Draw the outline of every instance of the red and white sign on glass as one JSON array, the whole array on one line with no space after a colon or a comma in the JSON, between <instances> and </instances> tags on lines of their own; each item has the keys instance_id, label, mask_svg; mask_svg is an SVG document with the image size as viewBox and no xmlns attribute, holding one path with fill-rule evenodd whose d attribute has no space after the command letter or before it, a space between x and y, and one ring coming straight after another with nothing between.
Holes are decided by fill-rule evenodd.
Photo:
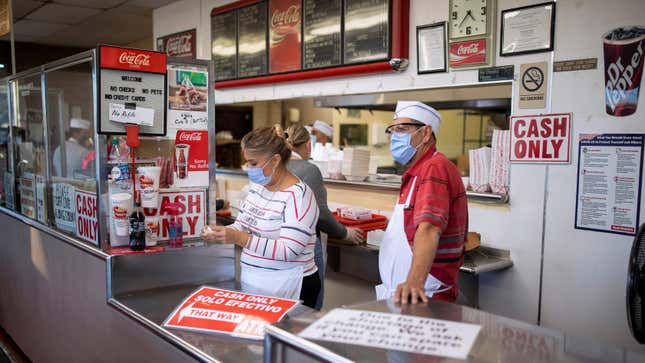
<instances>
[{"instance_id":1,"label":"red and white sign on glass","mask_svg":"<svg viewBox=\"0 0 645 363\"><path fill-rule=\"evenodd\" d=\"M117 69L144 72L157 73L166 74L166 55L162 53L149 51L126 48L120 48L108 46L100 46L100 68Z\"/></svg>"},{"instance_id":2,"label":"red and white sign on glass","mask_svg":"<svg viewBox=\"0 0 645 363\"><path fill-rule=\"evenodd\" d=\"M176 135L174 153L174 163L175 171L173 187L185 187L208 186L209 181L208 164L208 131L200 130L179 130Z\"/></svg>"},{"instance_id":3,"label":"red and white sign on glass","mask_svg":"<svg viewBox=\"0 0 645 363\"><path fill-rule=\"evenodd\" d=\"M477 65L486 63L487 59L486 49L487 41L486 39L478 39L474 40L451 43L449 49L450 67L459 67Z\"/></svg>"},{"instance_id":4,"label":"red and white sign on glass","mask_svg":"<svg viewBox=\"0 0 645 363\"><path fill-rule=\"evenodd\" d=\"M566 113L562 114L553 114L537 115L515 116L511 117L510 124L511 137L510 140L510 161L514 163L557 163L566 164L570 163L570 158L572 119L572 113Z\"/></svg>"},{"instance_id":5,"label":"red and white sign on glass","mask_svg":"<svg viewBox=\"0 0 645 363\"><path fill-rule=\"evenodd\" d=\"M270 34L269 65L271 73L278 73L301 70L301 44L302 38L301 27L302 9L301 0L271 0L269 3L269 20Z\"/></svg>"}]
</instances>

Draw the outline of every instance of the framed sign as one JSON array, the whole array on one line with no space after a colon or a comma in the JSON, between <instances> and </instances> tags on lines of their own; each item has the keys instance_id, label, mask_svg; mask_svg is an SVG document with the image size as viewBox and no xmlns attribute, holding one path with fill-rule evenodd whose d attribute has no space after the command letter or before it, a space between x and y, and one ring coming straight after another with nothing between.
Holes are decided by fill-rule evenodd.
<instances>
[{"instance_id":1,"label":"framed sign","mask_svg":"<svg viewBox=\"0 0 645 363\"><path fill-rule=\"evenodd\" d=\"M324 2L313 0L304 0L303 4L303 31L304 35L303 44L304 49L303 54L304 69L314 69L335 66L341 64L341 57L342 35L341 31L342 9L342 0L332 0Z\"/></svg>"},{"instance_id":2,"label":"framed sign","mask_svg":"<svg viewBox=\"0 0 645 363\"><path fill-rule=\"evenodd\" d=\"M215 80L218 81L237 78L237 39L238 35L237 26L237 12L232 11L215 15L211 17L211 32L212 46L211 44L212 58L215 71Z\"/></svg>"},{"instance_id":3,"label":"framed sign","mask_svg":"<svg viewBox=\"0 0 645 363\"><path fill-rule=\"evenodd\" d=\"M98 85L100 122L98 124L98 134L125 134L125 124L132 123L140 125L140 136L166 136L166 65L167 57L165 53L134 49L108 46L99 46L99 53L100 67Z\"/></svg>"},{"instance_id":4,"label":"framed sign","mask_svg":"<svg viewBox=\"0 0 645 363\"><path fill-rule=\"evenodd\" d=\"M237 65L239 78L259 76L267 73L268 64L267 47L267 5L266 0L258 3L238 9L237 14L238 42L238 52Z\"/></svg>"},{"instance_id":5,"label":"framed sign","mask_svg":"<svg viewBox=\"0 0 645 363\"><path fill-rule=\"evenodd\" d=\"M280 73L300 70L302 67L302 61L301 42L302 34L301 13L302 7L301 0L270 0L269 3L269 69L270 73Z\"/></svg>"},{"instance_id":6,"label":"framed sign","mask_svg":"<svg viewBox=\"0 0 645 363\"><path fill-rule=\"evenodd\" d=\"M443 22L434 24L421 26L417 26L417 74L443 72L447 71L447 54L446 31L446 23Z\"/></svg>"},{"instance_id":7,"label":"framed sign","mask_svg":"<svg viewBox=\"0 0 645 363\"><path fill-rule=\"evenodd\" d=\"M500 49L500 56L510 56L524 54L552 51L554 46L554 34L556 2L548 2L539 4L504 10L501 12Z\"/></svg>"},{"instance_id":8,"label":"framed sign","mask_svg":"<svg viewBox=\"0 0 645 363\"><path fill-rule=\"evenodd\" d=\"M388 59L390 47L389 0L345 0L344 5L344 64L360 63Z\"/></svg>"},{"instance_id":9,"label":"framed sign","mask_svg":"<svg viewBox=\"0 0 645 363\"><path fill-rule=\"evenodd\" d=\"M164 52L169 56L176 57L185 57L196 58L196 29L192 29L185 31L176 33L162 37L157 38L157 51Z\"/></svg>"},{"instance_id":10,"label":"framed sign","mask_svg":"<svg viewBox=\"0 0 645 363\"><path fill-rule=\"evenodd\" d=\"M472 67L477 66L488 65L490 60L490 40L487 38L477 39L450 43L449 48L449 59L450 67L455 68Z\"/></svg>"}]
</instances>

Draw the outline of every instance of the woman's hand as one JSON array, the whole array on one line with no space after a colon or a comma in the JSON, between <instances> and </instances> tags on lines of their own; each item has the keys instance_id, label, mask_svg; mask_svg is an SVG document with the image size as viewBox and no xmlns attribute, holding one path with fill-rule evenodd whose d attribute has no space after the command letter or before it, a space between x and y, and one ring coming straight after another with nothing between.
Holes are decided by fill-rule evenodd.
<instances>
[{"instance_id":1,"label":"woman's hand","mask_svg":"<svg viewBox=\"0 0 645 363\"><path fill-rule=\"evenodd\" d=\"M361 229L352 227L346 227L347 233L345 240L347 240L352 242L356 244L362 244L364 241L363 236L363 232Z\"/></svg>"},{"instance_id":2,"label":"woman's hand","mask_svg":"<svg viewBox=\"0 0 645 363\"><path fill-rule=\"evenodd\" d=\"M238 231L234 229L221 226L215 226L205 225L201 230L200 237L207 241L225 244L236 244L242 247L246 247L250 238L250 234L244 232Z\"/></svg>"}]
</instances>

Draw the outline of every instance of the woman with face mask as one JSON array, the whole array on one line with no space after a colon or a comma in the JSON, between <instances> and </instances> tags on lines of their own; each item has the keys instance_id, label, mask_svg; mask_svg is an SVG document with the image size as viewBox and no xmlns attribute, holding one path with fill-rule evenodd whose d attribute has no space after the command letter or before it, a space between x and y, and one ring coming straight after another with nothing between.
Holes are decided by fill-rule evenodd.
<instances>
[{"instance_id":1,"label":"woman with face mask","mask_svg":"<svg viewBox=\"0 0 645 363\"><path fill-rule=\"evenodd\" d=\"M312 151L312 141L306 128L302 126L292 126L287 129L287 142L292 151L291 159L287 166L288 170L297 176L313 190L320 212L320 214L316 229L318 233L315 249L315 261L319 272L320 278L323 283L315 308L318 309L322 308L324 292L324 271L325 267L324 254L325 249L321 242L320 232L324 232L333 238L343 239L351 241L358 244L363 242L362 230L355 228L346 227L339 223L327 206L327 192L324 186L321 172L316 166L308 161Z\"/></svg>"},{"instance_id":2,"label":"woman with face mask","mask_svg":"<svg viewBox=\"0 0 645 363\"><path fill-rule=\"evenodd\" d=\"M244 292L302 300L304 305L314 308L321 287L321 283L314 260L314 247L316 243L316 225L318 221L319 211L312 189L288 170L286 166L292 154L283 135L274 128L266 127L257 129L244 136L241 143L246 165L246 169L251 183L248 195L242 203L235 223L227 227L217 226L205 226L202 230L202 238L219 243L234 244L243 248L241 259L241 285Z\"/></svg>"}]
</instances>

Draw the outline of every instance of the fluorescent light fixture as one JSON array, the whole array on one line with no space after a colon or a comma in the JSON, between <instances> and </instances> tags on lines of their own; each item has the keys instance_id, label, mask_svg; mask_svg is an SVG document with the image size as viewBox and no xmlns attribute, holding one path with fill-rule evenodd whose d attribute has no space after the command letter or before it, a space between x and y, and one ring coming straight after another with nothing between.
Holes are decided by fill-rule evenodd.
<instances>
[{"instance_id":1,"label":"fluorescent light fixture","mask_svg":"<svg viewBox=\"0 0 645 363\"><path fill-rule=\"evenodd\" d=\"M5 64L0 63L0 69L4 69L6 66Z\"/></svg>"}]
</instances>

